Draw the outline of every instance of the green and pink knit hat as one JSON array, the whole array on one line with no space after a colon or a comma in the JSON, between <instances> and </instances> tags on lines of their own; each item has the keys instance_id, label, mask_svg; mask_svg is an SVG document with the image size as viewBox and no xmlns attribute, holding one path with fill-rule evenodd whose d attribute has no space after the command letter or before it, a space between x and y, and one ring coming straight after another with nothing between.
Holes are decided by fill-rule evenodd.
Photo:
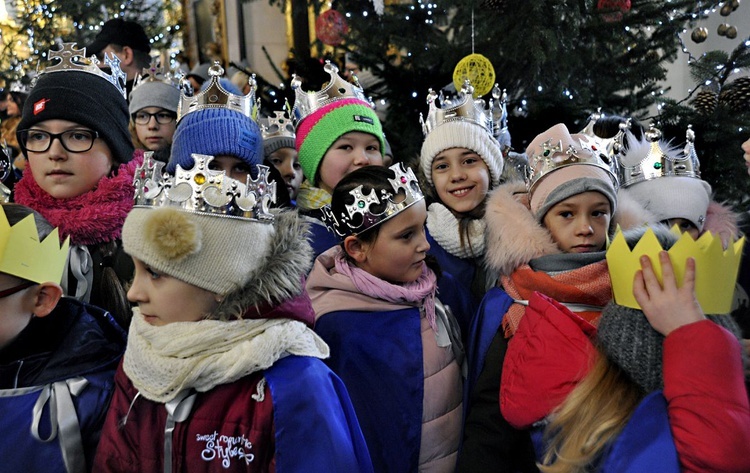
<instances>
[{"instance_id":1,"label":"green and pink knit hat","mask_svg":"<svg viewBox=\"0 0 750 473\"><path fill-rule=\"evenodd\" d=\"M298 151L300 164L305 176L313 185L317 185L315 180L318 169L326 153L333 143L343 135L350 132L362 132L372 134L380 141L381 154L385 151L385 146L381 123L371 106L367 102L354 98L346 98L337 100L314 111L304 118L297 127L295 144Z\"/></svg>"}]
</instances>

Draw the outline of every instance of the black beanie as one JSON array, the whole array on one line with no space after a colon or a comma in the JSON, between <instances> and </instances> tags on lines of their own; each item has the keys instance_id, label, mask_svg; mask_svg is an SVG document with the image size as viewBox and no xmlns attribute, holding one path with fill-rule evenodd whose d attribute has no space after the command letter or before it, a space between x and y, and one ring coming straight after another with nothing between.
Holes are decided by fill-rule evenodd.
<instances>
[{"instance_id":1,"label":"black beanie","mask_svg":"<svg viewBox=\"0 0 750 473\"><path fill-rule=\"evenodd\" d=\"M123 94L111 83L93 73L73 70L42 73L25 103L21 120L17 127L18 131L25 130L40 122L53 119L59 119L74 122L98 132L110 149L115 162L124 163L132 159L134 148L128 127L129 121L128 106Z\"/></svg>"}]
</instances>

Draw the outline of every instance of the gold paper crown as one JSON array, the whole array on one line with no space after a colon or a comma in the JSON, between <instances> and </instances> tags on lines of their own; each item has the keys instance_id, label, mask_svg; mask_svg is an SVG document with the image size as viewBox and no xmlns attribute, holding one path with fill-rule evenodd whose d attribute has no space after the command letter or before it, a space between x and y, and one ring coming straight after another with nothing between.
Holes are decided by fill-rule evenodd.
<instances>
[{"instance_id":1,"label":"gold paper crown","mask_svg":"<svg viewBox=\"0 0 750 473\"><path fill-rule=\"evenodd\" d=\"M416 177L410 167L405 169L400 162L388 168L395 173L395 178L389 180L392 190L381 189L379 194L372 188L368 194L364 194L362 185L351 190L350 194L353 198L353 203L345 206L345 211L336 217L329 204L322 208L324 222L335 234L342 238L351 235L355 235L386 221L424 198ZM380 212L373 211L371 206L378 205L386 203L385 208ZM402 192L406 195L404 199L398 202L393 199Z\"/></svg>"},{"instance_id":2,"label":"gold paper crown","mask_svg":"<svg viewBox=\"0 0 750 473\"><path fill-rule=\"evenodd\" d=\"M265 140L273 138L288 138L295 139L296 135L294 125L291 119L291 110L287 101L283 107L283 111L275 111L273 116L268 116L266 122L261 124L262 139Z\"/></svg>"},{"instance_id":3,"label":"gold paper crown","mask_svg":"<svg viewBox=\"0 0 750 473\"><path fill-rule=\"evenodd\" d=\"M188 114L199 110L223 108L239 112L253 119L253 113L257 84L254 73L249 80L251 88L247 95L237 95L228 91L221 85L220 80L225 72L217 60L208 70L209 77L208 86L193 95L191 86L182 85L183 91L178 108L178 122ZM183 83L188 82L184 79Z\"/></svg>"},{"instance_id":4,"label":"gold paper crown","mask_svg":"<svg viewBox=\"0 0 750 473\"><path fill-rule=\"evenodd\" d=\"M311 91L307 92L301 89L302 81L294 74L290 85L295 92L295 103L292 112L292 118L297 125L306 117L315 111L338 100L355 98L372 106L355 76L353 84L346 81L338 74L339 69L327 59L323 69L329 74L330 79L327 85L321 90L317 92Z\"/></svg>"},{"instance_id":5,"label":"gold paper crown","mask_svg":"<svg viewBox=\"0 0 750 473\"><path fill-rule=\"evenodd\" d=\"M617 170L621 184L625 188L637 183L648 180L671 176L688 177L700 179L700 166L698 157L694 147L695 135L690 124L686 132L686 144L681 153L673 148L666 142L661 139L662 135L660 130L651 125L649 130L644 134L647 141L651 145L647 147L641 147L644 155L636 165L626 166L619 162ZM627 153L637 152L632 149Z\"/></svg>"},{"instance_id":6,"label":"gold paper crown","mask_svg":"<svg viewBox=\"0 0 750 473\"><path fill-rule=\"evenodd\" d=\"M0 213L0 272L37 283L49 282L60 283L67 261L69 245L69 237L60 245L58 228L55 228L41 243L39 240L38 231L33 215L29 215L11 227L3 209Z\"/></svg>"},{"instance_id":7,"label":"gold paper crown","mask_svg":"<svg viewBox=\"0 0 750 473\"><path fill-rule=\"evenodd\" d=\"M56 64L49 66L44 69L43 74L68 71L81 71L90 73L98 76L106 80L118 89L123 98L127 98L125 85L127 76L120 68L120 59L113 53L104 53L104 62L109 68L112 74L108 74L99 67L100 61L93 55L87 59L86 54L86 48L76 49L76 43L63 43L62 48L56 51L50 50L48 53L48 60L60 60ZM40 76L36 76L34 80L35 81Z\"/></svg>"},{"instance_id":8,"label":"gold paper crown","mask_svg":"<svg viewBox=\"0 0 750 473\"><path fill-rule=\"evenodd\" d=\"M469 122L481 126L492 136L496 136L502 125L494 122L493 118L496 114L500 121L503 117L502 108L496 113L494 100L490 102L489 109L485 109L485 103L483 99L473 99L473 89L468 78L454 100L444 98L442 92L438 96L433 89L428 89L427 102L429 106L427 120L420 113L420 122L425 137L440 125L450 122ZM440 106L435 103L439 98ZM502 107L502 103L498 102L498 107ZM496 86L498 93L500 88ZM507 111L504 116L507 118Z\"/></svg>"},{"instance_id":9,"label":"gold paper crown","mask_svg":"<svg viewBox=\"0 0 750 473\"><path fill-rule=\"evenodd\" d=\"M529 163L527 181L530 194L539 182L550 173L556 170L573 165L589 165L597 167L605 171L611 178L616 190L618 186L618 181L613 162L606 150L606 145L602 143L600 139L586 135L580 133L579 138L572 138L579 143L578 147L571 145L564 149L561 140L554 144L551 139L541 143L539 151L528 156Z\"/></svg>"},{"instance_id":10,"label":"gold paper crown","mask_svg":"<svg viewBox=\"0 0 750 473\"><path fill-rule=\"evenodd\" d=\"M735 287L744 241L744 237L731 244L727 250L723 249L721 238L706 232L696 241L689 234L673 229L676 234L680 235L679 239L668 251L678 285L681 285L684 279L687 257L693 257L696 262L695 294L705 314L726 314L731 311ZM648 229L631 251L619 227L615 237L608 249L606 256L612 283L614 299L617 304L631 308L640 309L633 294L634 275L641 267L639 259L643 255L649 256L658 280L662 282L662 271L657 254L663 249L652 229Z\"/></svg>"},{"instance_id":11,"label":"gold paper crown","mask_svg":"<svg viewBox=\"0 0 750 473\"><path fill-rule=\"evenodd\" d=\"M158 58L152 58L148 68L143 68L141 73L136 76L131 93L141 85L148 82L161 82L176 88L179 89L184 75L181 71L173 71L162 66L158 65Z\"/></svg>"},{"instance_id":12,"label":"gold paper crown","mask_svg":"<svg viewBox=\"0 0 750 473\"><path fill-rule=\"evenodd\" d=\"M178 165L174 176L161 172L165 163L153 160L153 152L145 152L143 164L136 171L133 184L135 188L134 203L135 207L178 207L190 212L210 214L223 217L248 219L266 223L273 223L273 216L269 210L271 202L275 202L276 181L269 181L269 167L258 164L258 177L253 179L249 174L245 183L227 177L224 171L213 171L207 166L215 157L206 155L191 154L195 163L192 169L186 170Z\"/></svg>"}]
</instances>

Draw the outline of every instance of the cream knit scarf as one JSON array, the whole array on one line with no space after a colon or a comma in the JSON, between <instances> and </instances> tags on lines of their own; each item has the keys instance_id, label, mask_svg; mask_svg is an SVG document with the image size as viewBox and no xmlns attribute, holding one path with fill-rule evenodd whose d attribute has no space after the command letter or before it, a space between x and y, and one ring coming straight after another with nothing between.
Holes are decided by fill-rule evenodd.
<instances>
[{"instance_id":1,"label":"cream knit scarf","mask_svg":"<svg viewBox=\"0 0 750 473\"><path fill-rule=\"evenodd\" d=\"M329 357L329 348L323 340L302 322L285 319L247 319L231 321L205 320L194 322L178 322L159 327L146 323L138 308L134 308L123 365L124 372L143 396L152 401L163 403L170 401L182 390L192 388L200 392L208 391L218 385L230 383L250 374L270 367L279 359L288 355L309 356L323 359Z\"/></svg>"},{"instance_id":2,"label":"cream knit scarf","mask_svg":"<svg viewBox=\"0 0 750 473\"><path fill-rule=\"evenodd\" d=\"M449 253L459 258L463 259L481 256L485 253L485 242L486 224L484 219L474 219L469 223L468 234L471 246L466 242L462 248L459 233L459 221L448 208L441 204L435 202L429 206L426 224L428 230L430 234L439 245Z\"/></svg>"}]
</instances>

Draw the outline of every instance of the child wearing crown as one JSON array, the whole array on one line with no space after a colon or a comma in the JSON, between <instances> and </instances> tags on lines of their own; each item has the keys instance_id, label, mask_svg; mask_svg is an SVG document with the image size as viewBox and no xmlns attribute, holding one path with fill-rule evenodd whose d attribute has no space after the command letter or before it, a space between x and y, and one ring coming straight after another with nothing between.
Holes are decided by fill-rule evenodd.
<instances>
[{"instance_id":1,"label":"child wearing crown","mask_svg":"<svg viewBox=\"0 0 750 473\"><path fill-rule=\"evenodd\" d=\"M60 50L49 52L50 64L39 76L25 104L17 132L19 144L29 163L22 178L15 186L15 201L39 211L53 226L58 227L62 236L71 238L71 251L68 268L64 274L62 284L66 294L106 309L126 327L130 316L130 310L123 286L132 278L133 264L122 251L120 240L121 228L133 200L132 182L135 169L142 159L142 151L134 151L128 127L128 107L125 99L124 76L116 56L107 56L105 60L111 71L111 75L101 70L96 59L85 58L85 49L76 49L74 43L65 43Z\"/></svg>"},{"instance_id":2,"label":"child wearing crown","mask_svg":"<svg viewBox=\"0 0 750 473\"><path fill-rule=\"evenodd\" d=\"M742 354L738 339L739 329L727 312L731 306L731 288L737 273L742 241L722 255L718 238L710 243L719 249L718 255L706 256L693 242L681 241L663 226L646 231L642 228L616 237L607 254L614 290L614 300L605 307L597 329L554 301L563 317L556 320L541 313L536 328L557 325L560 333L596 332L596 336L563 336L547 331L548 354L567 352L571 343L579 344L579 349L591 353L592 362L584 377L553 413L551 422L545 428L545 452L541 472L604 471L744 472L750 470L750 460L745 449L750 443L750 406L743 381ZM633 273L636 267L627 260L638 258L641 269Z\"/></svg>"},{"instance_id":3,"label":"child wearing crown","mask_svg":"<svg viewBox=\"0 0 750 473\"><path fill-rule=\"evenodd\" d=\"M324 70L330 77L330 82L320 92L306 92L301 89L301 81L295 77L292 82L296 95L293 113L296 124L296 147L301 167L306 180L301 184L297 199L297 208L312 224L311 242L315 257L339 243L337 237L328 230L323 222L321 209L331 202L331 193L342 178L349 173L363 166L374 165L382 166L385 146L381 122L358 84L347 83L338 73L338 68L327 60Z\"/></svg>"},{"instance_id":4,"label":"child wearing crown","mask_svg":"<svg viewBox=\"0 0 750 473\"><path fill-rule=\"evenodd\" d=\"M304 177L295 145L296 136L290 114L285 113L289 110L285 107L285 112L274 112L274 116L266 118L261 128L263 137L264 164L273 166L280 174L290 199L293 203L299 193L299 189Z\"/></svg>"},{"instance_id":5,"label":"child wearing crown","mask_svg":"<svg viewBox=\"0 0 750 473\"><path fill-rule=\"evenodd\" d=\"M570 388L569 378L577 379L576 374L588 362L579 352L559 353L555 367L541 383L531 384L519 375L506 387L508 359L513 351L532 359L536 353L515 339L534 335L534 328L524 323L530 310L543 312L554 308L531 306L532 297L537 291L574 308L580 317L595 324L603 308L611 298L611 285L603 254L618 204L616 196L617 181L600 141L583 134L571 135L564 124L558 124L535 137L527 148L531 174L529 183L515 182L504 184L490 197L487 209L487 244L486 263L490 270L500 274L498 286L488 291L473 323L468 343L469 363L467 414L459 471L495 471L500 465L521 471L536 471L534 453L528 432L514 428L508 422L516 411L528 421L522 423L524 428L544 418L549 411L563 400ZM648 215L627 215L632 222L647 221ZM503 396L510 397L512 402L503 405L503 413L498 408ZM543 393L541 402L531 395L536 390ZM535 401L531 407L523 403L530 399Z\"/></svg>"},{"instance_id":6,"label":"child wearing crown","mask_svg":"<svg viewBox=\"0 0 750 473\"><path fill-rule=\"evenodd\" d=\"M41 215L25 206L5 203L0 210L0 427L5 436L0 448L4 471L90 472L100 432L113 389L114 372L124 350L126 334L107 312L69 297L64 297L60 283L68 253L68 241L61 245L58 233Z\"/></svg>"},{"instance_id":7,"label":"child wearing crown","mask_svg":"<svg viewBox=\"0 0 750 473\"><path fill-rule=\"evenodd\" d=\"M156 66L156 59L152 59L151 66L135 79L135 84L129 98L129 106L130 118L129 127L135 148L156 152L166 150L166 153L157 153L157 156L164 156L163 161L168 161L170 148L175 131L178 107L180 102L180 92L178 79L170 72Z\"/></svg>"},{"instance_id":8,"label":"child wearing crown","mask_svg":"<svg viewBox=\"0 0 750 473\"><path fill-rule=\"evenodd\" d=\"M497 187L504 165L502 149L493 135L493 110L485 110L484 100L473 100L473 89L467 81L455 104L441 104L443 108L437 106L438 95L431 90L428 96L429 112L423 127L425 139L422 145L419 161L422 175L427 184L426 193L433 199L428 208L427 229L431 248L430 253L436 257L442 269L453 276L459 285L451 290L460 292L466 301L461 309L457 306L453 306L464 333L468 330L469 320L477 308L486 289L485 273L482 269L482 260L485 250L486 225L484 220L486 199L490 190Z\"/></svg>"},{"instance_id":9,"label":"child wearing crown","mask_svg":"<svg viewBox=\"0 0 750 473\"><path fill-rule=\"evenodd\" d=\"M369 455L343 383L320 360L328 356L329 348L311 329L314 315L301 281L309 268L310 248L306 240L306 227L294 212L269 213L268 206L274 187L267 182L267 168L260 166L257 179L244 184L207 169L211 156L193 155L194 168L187 171L178 167L176 177L161 181L161 163L148 159L141 170L144 179L136 182L136 204L123 226L123 242L137 269L127 297L136 304L123 362L115 376L116 388L95 461L95 471L182 471L193 470L263 472L333 471L372 472ZM178 188L191 194L173 195Z\"/></svg>"},{"instance_id":10,"label":"child wearing crown","mask_svg":"<svg viewBox=\"0 0 750 473\"><path fill-rule=\"evenodd\" d=\"M235 86L223 78L224 70L217 62L209 68L209 80L204 83L201 91L189 96L186 89L181 98L170 159L166 167L167 172L174 174L178 165L185 169L190 169L195 165L191 154L200 154L214 156L210 164L212 170L224 171L228 177L244 182L263 161L263 148L260 128L252 117L256 88L254 82L250 93L244 96L238 94Z\"/></svg>"},{"instance_id":11,"label":"child wearing crown","mask_svg":"<svg viewBox=\"0 0 750 473\"><path fill-rule=\"evenodd\" d=\"M414 175L397 164L389 168L366 166L345 176L334 189L330 208L326 206L326 220L343 242L319 256L306 284L316 315L315 329L331 347L329 365L347 385L377 472L453 472L460 438L462 407L462 368L463 353L458 326L450 311L436 298L437 276L425 260L429 248L424 229L426 214L425 202Z\"/></svg>"}]
</instances>

